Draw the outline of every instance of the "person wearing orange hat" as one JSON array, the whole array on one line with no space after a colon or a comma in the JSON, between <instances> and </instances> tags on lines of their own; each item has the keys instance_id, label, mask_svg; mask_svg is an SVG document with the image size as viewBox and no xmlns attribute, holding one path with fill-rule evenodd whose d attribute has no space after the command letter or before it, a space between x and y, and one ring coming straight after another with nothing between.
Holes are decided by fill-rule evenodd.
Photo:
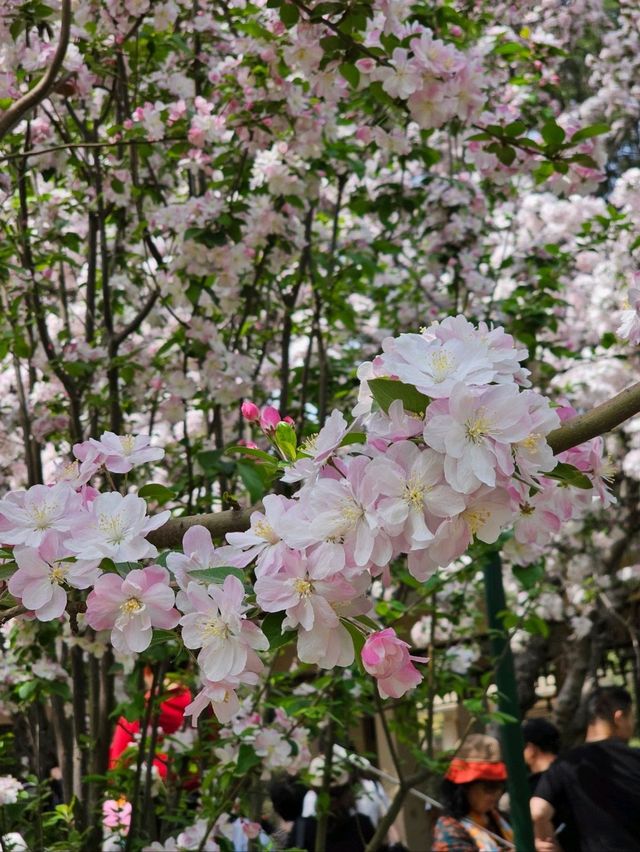
<instances>
[{"instance_id":1,"label":"person wearing orange hat","mask_svg":"<svg viewBox=\"0 0 640 852\"><path fill-rule=\"evenodd\" d=\"M504 792L507 775L506 767L501 759L499 742L494 738L478 734L472 734L466 738L449 767L443 781L441 795L445 808L435 824L432 852L478 852L500 852L507 849L514 849L512 832L510 826L498 810L498 802Z\"/></svg>"}]
</instances>

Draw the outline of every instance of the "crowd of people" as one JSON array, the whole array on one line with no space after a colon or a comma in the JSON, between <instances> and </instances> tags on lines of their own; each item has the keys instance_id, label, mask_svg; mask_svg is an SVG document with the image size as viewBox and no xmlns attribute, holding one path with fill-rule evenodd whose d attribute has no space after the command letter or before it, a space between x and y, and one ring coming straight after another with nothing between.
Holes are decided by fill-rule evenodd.
<instances>
[{"instance_id":1,"label":"crowd of people","mask_svg":"<svg viewBox=\"0 0 640 852\"><path fill-rule=\"evenodd\" d=\"M584 744L562 752L559 730L548 720L534 717L523 724L524 760L529 769L530 805L536 852L640 852L640 750L629 746L635 730L633 703L630 693L620 686L598 687L588 697L584 708L587 725ZM271 813L262 823L269 849L314 852L319 821L326 822L326 852L364 852L392 803L379 780L380 773L366 759L335 744L328 769L323 755L313 758L303 778L281 777L270 782ZM441 785L439 806L425 815L425 839L432 834L429 848L412 848L412 852L496 852L517 848L509 818L508 775L497 738L475 732L465 738L449 765ZM182 722L185 699L183 687L172 690L161 706L163 730L174 731ZM138 724L121 719L111 746L111 763L116 767L139 728ZM407 852L393 826L381 830L385 852ZM166 771L165 756L158 751L156 758L160 775ZM320 798L329 780L328 797Z\"/></svg>"},{"instance_id":2,"label":"crowd of people","mask_svg":"<svg viewBox=\"0 0 640 852\"><path fill-rule=\"evenodd\" d=\"M629 746L635 727L632 697L622 687L599 687L588 697L586 706L587 724L585 743L561 754L559 731L544 719L531 719L523 724L524 758L530 771L531 809L536 852L640 852L640 750ZM497 852L515 847L508 817L500 807L504 800L508 770L501 759L499 742L488 736L477 734L467 738L449 767L442 786L443 812L435 823L432 852Z\"/></svg>"}]
</instances>

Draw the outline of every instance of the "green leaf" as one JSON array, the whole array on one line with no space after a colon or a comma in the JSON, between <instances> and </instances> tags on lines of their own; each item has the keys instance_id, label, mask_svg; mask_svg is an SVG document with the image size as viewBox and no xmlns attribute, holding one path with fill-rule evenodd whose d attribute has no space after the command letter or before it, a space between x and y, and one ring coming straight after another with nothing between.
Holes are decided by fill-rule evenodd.
<instances>
[{"instance_id":1,"label":"green leaf","mask_svg":"<svg viewBox=\"0 0 640 852\"><path fill-rule=\"evenodd\" d=\"M549 634L549 627L546 621L540 617L534 614L531 614L524 620L523 625L524 629L528 632L535 635L541 635L546 638Z\"/></svg>"},{"instance_id":2,"label":"green leaf","mask_svg":"<svg viewBox=\"0 0 640 852\"><path fill-rule=\"evenodd\" d=\"M640 247L640 236L638 236L632 243L630 247L630 252L632 252L639 247Z\"/></svg>"},{"instance_id":3,"label":"green leaf","mask_svg":"<svg viewBox=\"0 0 640 852\"><path fill-rule=\"evenodd\" d=\"M282 631L282 623L285 617L285 612L277 612L275 613L268 613L263 620L261 624L261 628L269 642L270 650L273 651L289 643L298 634L293 630Z\"/></svg>"},{"instance_id":4,"label":"green leaf","mask_svg":"<svg viewBox=\"0 0 640 852\"><path fill-rule=\"evenodd\" d=\"M343 438L340 444L340 447L355 444L362 444L366 442L366 434L362 432L348 432Z\"/></svg>"},{"instance_id":5,"label":"green leaf","mask_svg":"<svg viewBox=\"0 0 640 852\"><path fill-rule=\"evenodd\" d=\"M247 461L236 461L236 467L237 471L251 498L254 503L261 499L266 490L264 482L254 463Z\"/></svg>"},{"instance_id":6,"label":"green leaf","mask_svg":"<svg viewBox=\"0 0 640 852\"><path fill-rule=\"evenodd\" d=\"M261 764L262 758L256 754L254 749L249 743L241 743L235 769L235 774L242 776L244 775L255 766Z\"/></svg>"},{"instance_id":7,"label":"green leaf","mask_svg":"<svg viewBox=\"0 0 640 852\"><path fill-rule=\"evenodd\" d=\"M31 348L26 338L16 331L14 334L13 349L16 356L23 358L28 358L31 353Z\"/></svg>"},{"instance_id":8,"label":"green leaf","mask_svg":"<svg viewBox=\"0 0 640 852\"><path fill-rule=\"evenodd\" d=\"M153 483L148 483L141 488L138 492L138 496L145 499L150 499L155 501L160 504L164 504L170 500L175 499L176 495L175 491L161 484Z\"/></svg>"},{"instance_id":9,"label":"green leaf","mask_svg":"<svg viewBox=\"0 0 640 852\"><path fill-rule=\"evenodd\" d=\"M497 46L492 52L495 55L509 57L516 57L525 59L531 56L531 51L526 45L516 42L508 42Z\"/></svg>"},{"instance_id":10,"label":"green leaf","mask_svg":"<svg viewBox=\"0 0 640 852\"><path fill-rule=\"evenodd\" d=\"M547 146L554 148L558 148L563 142L566 136L565 132L554 120L550 120L542 127L541 134Z\"/></svg>"},{"instance_id":11,"label":"green leaf","mask_svg":"<svg viewBox=\"0 0 640 852\"><path fill-rule=\"evenodd\" d=\"M8 579L14 574L17 569L17 564L14 562L9 562L0 565L0 582Z\"/></svg>"},{"instance_id":12,"label":"green leaf","mask_svg":"<svg viewBox=\"0 0 640 852\"><path fill-rule=\"evenodd\" d=\"M341 622L350 635L353 642L354 648L355 660L360 670L364 673L365 672L361 657L361 652L365 643L365 637L361 631L352 623L345 619L341 619Z\"/></svg>"},{"instance_id":13,"label":"green leaf","mask_svg":"<svg viewBox=\"0 0 640 852\"><path fill-rule=\"evenodd\" d=\"M247 577L246 572L235 566L217 566L204 569L192 570L188 572L188 576L202 583L206 583L210 582L218 584L222 584L227 576L234 576L244 583Z\"/></svg>"},{"instance_id":14,"label":"green leaf","mask_svg":"<svg viewBox=\"0 0 640 852\"><path fill-rule=\"evenodd\" d=\"M357 67L350 63L342 63L339 67L339 71L344 78L350 85L353 89L357 88L360 82L360 73Z\"/></svg>"},{"instance_id":15,"label":"green leaf","mask_svg":"<svg viewBox=\"0 0 640 852\"><path fill-rule=\"evenodd\" d=\"M224 453L236 453L256 459L260 463L262 468L269 472L270 475L275 475L278 469L278 460L270 454L258 449L246 447L239 445L235 445L226 449Z\"/></svg>"},{"instance_id":16,"label":"green leaf","mask_svg":"<svg viewBox=\"0 0 640 852\"><path fill-rule=\"evenodd\" d=\"M133 570L140 569L141 565L136 562L117 562L119 563L114 563L116 571L120 576L124 578Z\"/></svg>"},{"instance_id":17,"label":"green leaf","mask_svg":"<svg viewBox=\"0 0 640 852\"><path fill-rule=\"evenodd\" d=\"M550 472L545 473L545 476L558 480L568 485L586 490L593 488L593 484L587 475L582 472L573 465L566 463L558 463L554 469Z\"/></svg>"},{"instance_id":18,"label":"green leaf","mask_svg":"<svg viewBox=\"0 0 640 852\"><path fill-rule=\"evenodd\" d=\"M526 125L522 120L517 120L507 125L504 129L505 134L510 138L514 138L520 136L526 129Z\"/></svg>"},{"instance_id":19,"label":"green leaf","mask_svg":"<svg viewBox=\"0 0 640 852\"><path fill-rule=\"evenodd\" d=\"M298 22L300 15L298 7L291 3L283 3L279 11L280 18L287 28L291 28Z\"/></svg>"},{"instance_id":20,"label":"green leaf","mask_svg":"<svg viewBox=\"0 0 640 852\"><path fill-rule=\"evenodd\" d=\"M391 404L398 399L402 401L405 411L423 415L430 401L428 397L421 393L413 386L399 381L387 378L368 379L368 384L375 400L382 409L387 413Z\"/></svg>"},{"instance_id":21,"label":"green leaf","mask_svg":"<svg viewBox=\"0 0 640 852\"><path fill-rule=\"evenodd\" d=\"M276 445L286 459L295 461L297 457L297 440L295 430L291 424L280 422L277 426L274 435L274 440Z\"/></svg>"},{"instance_id":22,"label":"green leaf","mask_svg":"<svg viewBox=\"0 0 640 852\"><path fill-rule=\"evenodd\" d=\"M22 683L18 686L17 691L18 697L22 700L26 700L32 696L36 692L38 688L38 680L30 680Z\"/></svg>"},{"instance_id":23,"label":"green leaf","mask_svg":"<svg viewBox=\"0 0 640 852\"><path fill-rule=\"evenodd\" d=\"M597 123L583 128L577 131L572 136L570 141L572 145L587 139L607 133L610 129L609 125L602 123Z\"/></svg>"},{"instance_id":24,"label":"green leaf","mask_svg":"<svg viewBox=\"0 0 640 852\"><path fill-rule=\"evenodd\" d=\"M539 561L528 565L513 566L513 573L519 583L525 590L529 590L539 584L544 577L545 572L543 563Z\"/></svg>"},{"instance_id":25,"label":"green leaf","mask_svg":"<svg viewBox=\"0 0 640 852\"><path fill-rule=\"evenodd\" d=\"M495 150L496 155L502 164L509 166L512 164L515 159L516 155L516 151L510 146L503 145L498 147L496 151Z\"/></svg>"}]
</instances>

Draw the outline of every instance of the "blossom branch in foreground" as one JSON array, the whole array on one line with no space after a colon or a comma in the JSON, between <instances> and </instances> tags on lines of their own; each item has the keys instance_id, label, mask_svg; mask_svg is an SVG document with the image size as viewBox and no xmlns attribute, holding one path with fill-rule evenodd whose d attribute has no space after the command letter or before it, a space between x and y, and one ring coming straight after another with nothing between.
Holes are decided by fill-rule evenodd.
<instances>
[{"instance_id":1,"label":"blossom branch in foreground","mask_svg":"<svg viewBox=\"0 0 640 852\"><path fill-rule=\"evenodd\" d=\"M47 96L54 84L56 76L61 67L66 55L69 40L71 24L71 0L62 0L61 9L61 19L60 36L57 48L50 66L43 76L31 90L12 104L0 117L0 140L9 133L27 112L41 102Z\"/></svg>"},{"instance_id":2,"label":"blossom branch in foreground","mask_svg":"<svg viewBox=\"0 0 640 852\"><path fill-rule=\"evenodd\" d=\"M611 430L636 414L640 412L640 382L624 390L612 398L586 413L566 422L560 427L549 434L547 440L555 455ZM147 536L148 540L160 548L179 545L186 530L195 525L201 525L207 528L213 536L222 536L229 532L244 532L249 525L250 514L256 507L249 509L233 510L171 519L164 525Z\"/></svg>"}]
</instances>

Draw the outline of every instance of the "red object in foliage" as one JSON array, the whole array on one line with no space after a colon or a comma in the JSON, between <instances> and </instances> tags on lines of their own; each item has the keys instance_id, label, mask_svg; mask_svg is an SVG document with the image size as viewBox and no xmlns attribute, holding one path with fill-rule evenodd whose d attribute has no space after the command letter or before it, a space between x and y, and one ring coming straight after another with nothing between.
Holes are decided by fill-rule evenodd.
<instances>
[{"instance_id":1,"label":"red object in foliage","mask_svg":"<svg viewBox=\"0 0 640 852\"><path fill-rule=\"evenodd\" d=\"M161 745L163 735L172 735L182 727L184 720L184 711L192 699L191 691L185 687L180 685L170 690L169 696L160 703L158 721L158 746ZM132 742L140 731L141 726L139 721L129 721L122 715L117 721L109 752L109 768L114 768L118 763L123 753ZM156 752L153 763L163 780L167 778L167 754L160 752ZM148 701L149 693L145 697Z\"/></svg>"}]
</instances>

